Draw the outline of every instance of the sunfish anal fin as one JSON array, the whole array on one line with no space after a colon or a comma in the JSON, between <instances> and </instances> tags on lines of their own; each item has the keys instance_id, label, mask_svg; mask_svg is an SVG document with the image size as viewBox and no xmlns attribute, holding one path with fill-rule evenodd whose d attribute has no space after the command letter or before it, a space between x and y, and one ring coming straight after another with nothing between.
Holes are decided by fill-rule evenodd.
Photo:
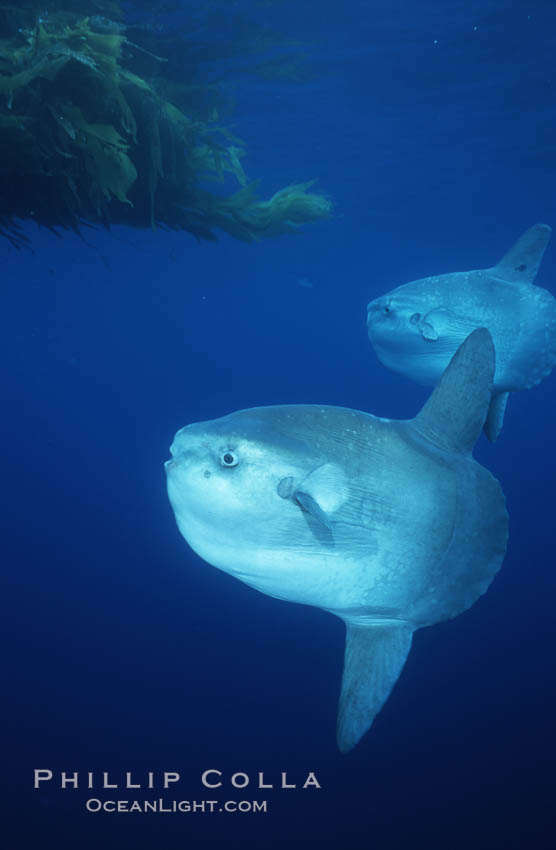
<instances>
[{"instance_id":1,"label":"sunfish anal fin","mask_svg":"<svg viewBox=\"0 0 556 850\"><path fill-rule=\"evenodd\" d=\"M411 645L413 629L408 624L400 622L395 624L364 626L347 624L344 665L337 725L337 740L340 751L345 753L353 749L372 724L374 719L388 698L393 687L398 678L407 658Z\"/></svg>"},{"instance_id":2,"label":"sunfish anal fin","mask_svg":"<svg viewBox=\"0 0 556 850\"><path fill-rule=\"evenodd\" d=\"M504 416L509 393L507 392L497 394L492 397L484 427L485 434L490 442L496 441L502 429L504 420Z\"/></svg>"},{"instance_id":3,"label":"sunfish anal fin","mask_svg":"<svg viewBox=\"0 0 556 850\"><path fill-rule=\"evenodd\" d=\"M493 275L508 281L533 283L551 235L551 229L547 224L537 223L526 231L517 241L497 265L490 270Z\"/></svg>"},{"instance_id":4,"label":"sunfish anal fin","mask_svg":"<svg viewBox=\"0 0 556 850\"><path fill-rule=\"evenodd\" d=\"M486 328L478 328L470 334L457 350L441 377L437 386L419 413L412 421L413 428L421 435L438 447L447 451L466 453L471 452L484 424L489 406L495 366L495 353L492 337Z\"/></svg>"}]
</instances>

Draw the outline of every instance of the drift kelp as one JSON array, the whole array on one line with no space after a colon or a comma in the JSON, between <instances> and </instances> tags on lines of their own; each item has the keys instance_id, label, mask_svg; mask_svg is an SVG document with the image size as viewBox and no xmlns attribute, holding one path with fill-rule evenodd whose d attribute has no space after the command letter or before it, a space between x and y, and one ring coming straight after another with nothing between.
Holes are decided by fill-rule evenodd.
<instances>
[{"instance_id":1,"label":"drift kelp","mask_svg":"<svg viewBox=\"0 0 556 850\"><path fill-rule=\"evenodd\" d=\"M145 25L125 25L117 3L88 3L89 15L83 14L81 3L73 2L58 10L26 3L13 7L0 3L0 148L3 190L0 206L0 234L19 246L25 238L14 222L29 218L46 227L79 229L83 223L126 224L138 227L163 227L191 232L198 238L215 240L214 227L247 242L297 229L302 224L329 216L330 204L324 196L308 192L311 182L289 186L265 202L256 197L256 183L249 182L240 162L245 152L240 141L218 122L219 87L212 81L199 82L196 56L201 52L186 36ZM225 181L232 177L240 191L221 197L201 187L208 181Z\"/></svg>"}]
</instances>

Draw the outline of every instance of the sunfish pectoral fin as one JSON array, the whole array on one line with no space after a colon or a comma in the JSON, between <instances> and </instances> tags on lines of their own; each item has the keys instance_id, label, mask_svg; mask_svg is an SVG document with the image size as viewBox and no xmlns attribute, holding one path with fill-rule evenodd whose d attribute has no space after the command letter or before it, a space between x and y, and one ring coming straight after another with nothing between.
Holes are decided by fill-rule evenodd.
<instances>
[{"instance_id":1,"label":"sunfish pectoral fin","mask_svg":"<svg viewBox=\"0 0 556 850\"><path fill-rule=\"evenodd\" d=\"M349 488L346 474L339 465L331 463L326 463L315 468L296 486L293 476L287 476L279 481L276 489L278 494L282 498L292 500L315 519L324 528L331 530L331 524L330 515L339 509L349 499Z\"/></svg>"},{"instance_id":2,"label":"sunfish pectoral fin","mask_svg":"<svg viewBox=\"0 0 556 850\"><path fill-rule=\"evenodd\" d=\"M470 453L483 427L490 403L495 364L495 353L492 337L486 328L478 328L469 335L455 353L440 379L439 383L418 415L410 423L416 431L435 445L447 451Z\"/></svg>"},{"instance_id":3,"label":"sunfish pectoral fin","mask_svg":"<svg viewBox=\"0 0 556 850\"><path fill-rule=\"evenodd\" d=\"M418 326L420 331L423 338L429 341L434 341L438 340L439 336L434 326L431 322L427 320L428 317L423 318L418 322Z\"/></svg>"},{"instance_id":4,"label":"sunfish pectoral fin","mask_svg":"<svg viewBox=\"0 0 556 850\"><path fill-rule=\"evenodd\" d=\"M477 326L476 321L464 315L455 312L444 307L435 307L419 320L418 326L424 338L431 340L442 340L455 350Z\"/></svg>"},{"instance_id":5,"label":"sunfish pectoral fin","mask_svg":"<svg viewBox=\"0 0 556 850\"><path fill-rule=\"evenodd\" d=\"M411 645L413 628L406 623L402 622L390 625L357 626L347 623L344 665L337 725L337 740L340 751L346 753L354 747L370 727L374 719L386 701L405 664Z\"/></svg>"},{"instance_id":6,"label":"sunfish pectoral fin","mask_svg":"<svg viewBox=\"0 0 556 850\"><path fill-rule=\"evenodd\" d=\"M322 525L328 529L330 529L330 520L326 513L316 500L307 492L298 489L294 492L293 496L300 506Z\"/></svg>"},{"instance_id":7,"label":"sunfish pectoral fin","mask_svg":"<svg viewBox=\"0 0 556 850\"><path fill-rule=\"evenodd\" d=\"M332 463L325 463L312 470L300 483L292 494L301 507L309 513L324 526L330 528L330 515L339 509L349 498L349 488L346 474L339 465ZM284 483L280 482L279 488L285 489Z\"/></svg>"},{"instance_id":8,"label":"sunfish pectoral fin","mask_svg":"<svg viewBox=\"0 0 556 850\"><path fill-rule=\"evenodd\" d=\"M508 281L533 283L551 235L551 229L547 224L537 223L526 231L522 235L498 264L491 269L493 275Z\"/></svg>"},{"instance_id":9,"label":"sunfish pectoral fin","mask_svg":"<svg viewBox=\"0 0 556 850\"><path fill-rule=\"evenodd\" d=\"M496 441L502 429L504 420L504 416L509 393L507 392L493 395L490 404L486 420L484 426L484 430L487 437L490 442Z\"/></svg>"}]
</instances>

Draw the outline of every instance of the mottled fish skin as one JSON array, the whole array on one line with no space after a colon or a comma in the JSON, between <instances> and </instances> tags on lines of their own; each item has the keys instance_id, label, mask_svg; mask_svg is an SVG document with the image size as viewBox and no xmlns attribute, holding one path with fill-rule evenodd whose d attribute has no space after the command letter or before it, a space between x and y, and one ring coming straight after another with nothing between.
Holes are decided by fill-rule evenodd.
<instances>
[{"instance_id":1,"label":"mottled fish skin","mask_svg":"<svg viewBox=\"0 0 556 850\"><path fill-rule=\"evenodd\" d=\"M389 368L425 385L435 385L450 359L461 343L475 328L484 327L490 331L495 344L496 362L493 396L532 387L549 375L556 361L556 300L547 290L533 284L552 230L546 224L537 224L525 232L500 262L492 268L433 276L407 283L370 302L367 307L367 323L369 338L380 361ZM501 429L506 398L502 399L487 421L487 435L494 440Z\"/></svg>"},{"instance_id":2,"label":"mottled fish skin","mask_svg":"<svg viewBox=\"0 0 556 850\"><path fill-rule=\"evenodd\" d=\"M472 333L457 352L423 410L411 421L393 421L351 409L314 405L286 405L243 410L210 422L190 424L176 434L166 466L169 498L181 533L200 558L264 593L283 600L317 606L343 619L347 630L344 673L338 717L338 745L343 752L352 748L367 730L395 684L410 649L413 630L458 616L486 591L504 559L507 536L507 517L503 494L497 481L470 454L486 418L494 371L494 350L489 333L483 328Z\"/></svg>"}]
</instances>

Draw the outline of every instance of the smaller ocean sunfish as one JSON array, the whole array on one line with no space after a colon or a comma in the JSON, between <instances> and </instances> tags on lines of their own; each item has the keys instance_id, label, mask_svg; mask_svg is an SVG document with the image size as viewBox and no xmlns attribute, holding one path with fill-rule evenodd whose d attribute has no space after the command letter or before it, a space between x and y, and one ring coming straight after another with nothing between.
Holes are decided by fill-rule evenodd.
<instances>
[{"instance_id":1,"label":"smaller ocean sunfish","mask_svg":"<svg viewBox=\"0 0 556 850\"><path fill-rule=\"evenodd\" d=\"M423 384L435 385L460 344L475 328L484 327L490 331L496 350L496 368L492 399L484 429L488 439L494 442L500 433L509 392L530 388L549 375L556 361L556 300L548 291L533 284L551 233L549 225L539 223L527 230L498 264L490 268L432 276L407 283L370 302L367 307L367 322L369 338L380 361L389 368Z\"/></svg>"}]
</instances>

